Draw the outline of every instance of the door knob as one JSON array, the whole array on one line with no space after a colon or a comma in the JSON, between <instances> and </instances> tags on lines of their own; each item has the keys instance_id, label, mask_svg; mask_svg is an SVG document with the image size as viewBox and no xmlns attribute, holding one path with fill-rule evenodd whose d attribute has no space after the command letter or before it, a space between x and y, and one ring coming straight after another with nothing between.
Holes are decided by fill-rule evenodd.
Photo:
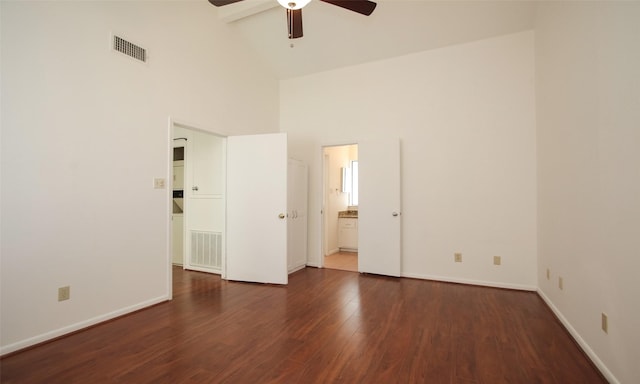
<instances>
[{"instance_id":1,"label":"door knob","mask_svg":"<svg viewBox=\"0 0 640 384\"><path fill-rule=\"evenodd\" d=\"M396 217L400 215L399 214L398 212L394 212L393 211L392 216Z\"/></svg>"},{"instance_id":2,"label":"door knob","mask_svg":"<svg viewBox=\"0 0 640 384\"><path fill-rule=\"evenodd\" d=\"M194 191L198 191L198 186L193 186L192 189Z\"/></svg>"},{"instance_id":3,"label":"door knob","mask_svg":"<svg viewBox=\"0 0 640 384\"><path fill-rule=\"evenodd\" d=\"M285 214L284 213L280 213L278 217L281 219L284 219L285 218Z\"/></svg>"}]
</instances>

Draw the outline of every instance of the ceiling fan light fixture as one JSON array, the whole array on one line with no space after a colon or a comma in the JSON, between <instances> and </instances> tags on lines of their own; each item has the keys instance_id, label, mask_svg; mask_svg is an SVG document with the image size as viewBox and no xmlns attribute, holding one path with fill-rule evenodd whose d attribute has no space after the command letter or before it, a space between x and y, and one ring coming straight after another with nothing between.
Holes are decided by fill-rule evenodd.
<instances>
[{"instance_id":1,"label":"ceiling fan light fixture","mask_svg":"<svg viewBox=\"0 0 640 384\"><path fill-rule=\"evenodd\" d=\"M309 4L311 0L277 0L280 5L285 8L287 17L288 35L289 39L294 39L303 37L302 18L302 8ZM373 12L376 7L376 3L369 0L319 0L325 3L331 4L360 14L365 16L369 16ZM219 7L239 2L244 0L207 0L214 6Z\"/></svg>"},{"instance_id":2,"label":"ceiling fan light fixture","mask_svg":"<svg viewBox=\"0 0 640 384\"><path fill-rule=\"evenodd\" d=\"M308 4L311 0L277 0L280 5L285 8L288 9L296 10L301 9Z\"/></svg>"}]
</instances>

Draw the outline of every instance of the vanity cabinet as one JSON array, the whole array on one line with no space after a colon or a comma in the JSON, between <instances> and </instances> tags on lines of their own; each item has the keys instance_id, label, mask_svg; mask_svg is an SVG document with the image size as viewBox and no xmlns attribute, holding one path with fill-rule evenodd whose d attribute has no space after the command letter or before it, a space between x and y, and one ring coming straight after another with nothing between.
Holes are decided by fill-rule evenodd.
<instances>
[{"instance_id":1,"label":"vanity cabinet","mask_svg":"<svg viewBox=\"0 0 640 384\"><path fill-rule=\"evenodd\" d=\"M349 251L357 251L358 247L358 218L338 218L338 246L340 250Z\"/></svg>"}]
</instances>

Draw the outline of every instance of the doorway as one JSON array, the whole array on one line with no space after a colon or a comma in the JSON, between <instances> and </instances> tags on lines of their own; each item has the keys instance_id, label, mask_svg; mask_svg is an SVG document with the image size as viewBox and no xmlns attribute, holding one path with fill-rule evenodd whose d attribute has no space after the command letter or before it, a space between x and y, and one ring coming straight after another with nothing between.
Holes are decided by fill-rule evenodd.
<instances>
[{"instance_id":1,"label":"doorway","mask_svg":"<svg viewBox=\"0 0 640 384\"><path fill-rule=\"evenodd\" d=\"M223 279L274 284L287 284L287 238L288 180L287 135L282 133L230 136L205 131L170 119L169 140L180 137L185 137L184 153L183 208L183 269L219 274ZM167 282L171 295L172 271L172 249L175 242L171 234L173 224L169 226L169 246ZM306 216L306 208L294 207L294 218Z\"/></svg>"},{"instance_id":2,"label":"doorway","mask_svg":"<svg viewBox=\"0 0 640 384\"><path fill-rule=\"evenodd\" d=\"M353 143L348 145L330 146L323 147L323 237L322 241L323 247L323 267L358 272L358 266L358 145Z\"/></svg>"},{"instance_id":3,"label":"doorway","mask_svg":"<svg viewBox=\"0 0 640 384\"><path fill-rule=\"evenodd\" d=\"M226 190L225 181L226 137L213 134L174 122L172 128L173 149L172 202L172 264L179 265L186 269L222 275L225 258L225 240Z\"/></svg>"}]
</instances>

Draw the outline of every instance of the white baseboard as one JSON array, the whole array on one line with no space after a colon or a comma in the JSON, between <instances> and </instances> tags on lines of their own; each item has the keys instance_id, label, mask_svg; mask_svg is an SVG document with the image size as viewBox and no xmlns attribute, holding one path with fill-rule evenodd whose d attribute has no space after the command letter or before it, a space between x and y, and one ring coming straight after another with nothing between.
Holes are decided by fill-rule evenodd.
<instances>
[{"instance_id":1,"label":"white baseboard","mask_svg":"<svg viewBox=\"0 0 640 384\"><path fill-rule=\"evenodd\" d=\"M425 275L402 272L401 275L403 277L413 278L417 279L430 280L463 284L509 289L529 291L537 291L537 286L506 283L486 281L479 280L463 279L439 276L431 275Z\"/></svg>"},{"instance_id":2,"label":"white baseboard","mask_svg":"<svg viewBox=\"0 0 640 384\"><path fill-rule=\"evenodd\" d=\"M322 260L308 260L306 264L306 266L308 266L318 268L323 268L323 261L324 257L321 257ZM329 251L328 252L326 256L333 255L331 254L339 253L339 249L336 248Z\"/></svg>"},{"instance_id":3,"label":"white baseboard","mask_svg":"<svg viewBox=\"0 0 640 384\"><path fill-rule=\"evenodd\" d=\"M288 272L288 274L291 274L305 268L306 266L306 264L302 264L297 266L296 266L292 268Z\"/></svg>"},{"instance_id":4,"label":"white baseboard","mask_svg":"<svg viewBox=\"0 0 640 384\"><path fill-rule=\"evenodd\" d=\"M614 384L620 384L619 381L606 366L588 344L580 335L553 303L544 293L541 289L537 289L537 293L554 313L563 325L582 349L593 362L609 383Z\"/></svg>"},{"instance_id":5,"label":"white baseboard","mask_svg":"<svg viewBox=\"0 0 640 384\"><path fill-rule=\"evenodd\" d=\"M61 336L86 328L141 309L166 301L171 299L166 296L162 296L130 306L102 315L83 321L61 328L38 335L15 343L0 347L0 356L20 350Z\"/></svg>"}]
</instances>

